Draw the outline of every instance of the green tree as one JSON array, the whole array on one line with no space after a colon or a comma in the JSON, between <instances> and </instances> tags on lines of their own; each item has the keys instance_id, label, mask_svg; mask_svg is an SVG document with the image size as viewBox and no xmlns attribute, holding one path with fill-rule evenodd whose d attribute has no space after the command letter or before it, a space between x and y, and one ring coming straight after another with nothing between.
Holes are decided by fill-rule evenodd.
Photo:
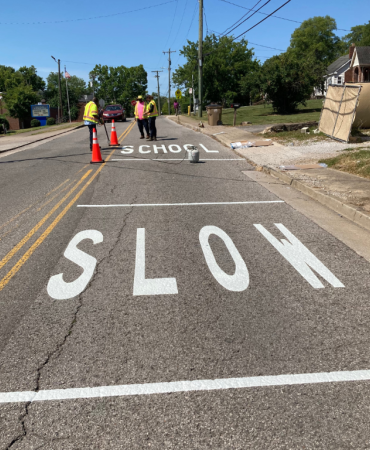
<instances>
[{"instance_id":1,"label":"green tree","mask_svg":"<svg viewBox=\"0 0 370 450\"><path fill-rule=\"evenodd\" d=\"M243 39L240 41L233 41L231 37L224 36L220 38L213 35L206 36L203 45L204 62L203 63L203 73L204 105L208 102L219 102L224 105L236 100L246 103L249 99L249 93L240 94L240 79L248 72L257 70L259 63L253 59L254 56L253 49L248 49L248 42ZM179 52L186 58L187 62L182 66L175 70L173 76L173 82L180 87L191 87L192 74L194 76L194 86L197 97L198 87L197 65L198 57L198 43L189 41L187 45Z\"/></svg>"},{"instance_id":2,"label":"green tree","mask_svg":"<svg viewBox=\"0 0 370 450\"><path fill-rule=\"evenodd\" d=\"M86 83L83 79L76 76L72 76L68 81L68 90L71 113L71 119L76 120L79 112L78 103L80 98L87 93ZM45 98L51 107L58 107L59 98L58 81L58 72L51 72L47 78L47 87L45 93ZM66 87L66 83L63 74L61 74L61 83L62 99L63 113L66 118L68 115L68 107Z\"/></svg>"},{"instance_id":3,"label":"green tree","mask_svg":"<svg viewBox=\"0 0 370 450\"><path fill-rule=\"evenodd\" d=\"M31 112L30 109L31 104L35 104L40 101L40 95L34 91L30 85L25 84L21 84L13 87L7 90L4 97L7 108L11 117L18 118L22 120L29 117Z\"/></svg>"},{"instance_id":4,"label":"green tree","mask_svg":"<svg viewBox=\"0 0 370 450\"><path fill-rule=\"evenodd\" d=\"M272 101L274 109L280 114L288 114L294 112L299 104L305 105L312 92L314 87L318 86L322 81L322 77L323 65L312 58L305 61L296 59L291 53L288 52L283 54L273 57L266 61L262 67L261 76L261 89L266 94L268 99Z\"/></svg>"},{"instance_id":5,"label":"green tree","mask_svg":"<svg viewBox=\"0 0 370 450\"><path fill-rule=\"evenodd\" d=\"M0 92L5 92L5 87L7 79L8 80L12 77L15 72L15 69L9 66L0 65Z\"/></svg>"},{"instance_id":6,"label":"green tree","mask_svg":"<svg viewBox=\"0 0 370 450\"><path fill-rule=\"evenodd\" d=\"M343 37L342 40L345 50L347 51L350 45L354 43L358 46L370 46L370 20L367 24L361 25L356 26L351 28L351 32Z\"/></svg>"},{"instance_id":7,"label":"green tree","mask_svg":"<svg viewBox=\"0 0 370 450\"><path fill-rule=\"evenodd\" d=\"M318 61L322 63L327 67L331 63L342 53L342 44L339 38L334 32L337 29L336 20L328 16L323 17L317 16L304 21L301 26L294 31L291 37L290 46L287 50L298 60L305 60L309 59Z\"/></svg>"},{"instance_id":8,"label":"green tree","mask_svg":"<svg viewBox=\"0 0 370 450\"><path fill-rule=\"evenodd\" d=\"M138 95L145 95L147 91L147 73L142 65L128 68L124 66L112 67L97 65L89 74L95 78L94 84L96 93L99 99L103 99L107 102L112 102L121 104L126 109L127 113L130 113L132 109L131 101L137 98Z\"/></svg>"}]
</instances>

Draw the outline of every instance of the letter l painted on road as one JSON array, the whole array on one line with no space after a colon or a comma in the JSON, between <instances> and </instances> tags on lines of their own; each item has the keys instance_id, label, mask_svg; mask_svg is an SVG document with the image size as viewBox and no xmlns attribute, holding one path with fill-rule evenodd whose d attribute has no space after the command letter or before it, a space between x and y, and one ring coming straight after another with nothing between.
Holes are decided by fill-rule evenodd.
<instances>
[{"instance_id":1,"label":"letter l painted on road","mask_svg":"<svg viewBox=\"0 0 370 450\"><path fill-rule=\"evenodd\" d=\"M287 239L278 240L260 224L253 224L257 229L279 252L306 280L313 288L324 288L324 286L311 269L312 269L334 287L345 287L320 260L309 251L283 224L275 224L275 225Z\"/></svg>"},{"instance_id":2,"label":"letter l painted on road","mask_svg":"<svg viewBox=\"0 0 370 450\"><path fill-rule=\"evenodd\" d=\"M179 294L178 293L177 283L175 278L168 278L146 279L145 276L145 228L138 228L137 231L136 256L135 263L135 269L133 293L134 296L149 295Z\"/></svg>"}]
</instances>

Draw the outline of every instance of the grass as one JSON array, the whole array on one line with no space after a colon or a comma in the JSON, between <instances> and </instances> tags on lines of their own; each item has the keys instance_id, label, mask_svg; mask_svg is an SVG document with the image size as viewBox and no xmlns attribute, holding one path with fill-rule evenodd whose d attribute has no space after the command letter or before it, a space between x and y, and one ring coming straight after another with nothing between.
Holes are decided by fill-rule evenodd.
<instances>
[{"instance_id":1,"label":"grass","mask_svg":"<svg viewBox=\"0 0 370 450\"><path fill-rule=\"evenodd\" d=\"M51 127L47 127L49 129L45 129L46 127L38 127L38 129L41 128L43 128L43 130L35 133L30 134L32 135L36 135L46 133L51 131L55 131L57 129L50 126ZM82 124L84 123L82 122L73 122L75 123L68 124L64 126L61 126L58 130L68 129L69 128L73 128Z\"/></svg>"},{"instance_id":2,"label":"grass","mask_svg":"<svg viewBox=\"0 0 370 450\"><path fill-rule=\"evenodd\" d=\"M370 147L365 148L355 149L346 149L344 153L338 156L333 158L323 159L318 162L323 163L328 164L328 167L345 172L353 174L360 176L364 178L370 178Z\"/></svg>"},{"instance_id":3,"label":"grass","mask_svg":"<svg viewBox=\"0 0 370 450\"><path fill-rule=\"evenodd\" d=\"M267 137L272 139L277 142L281 143L283 145L292 142L299 144L303 144L307 142L317 142L322 141L330 139L323 133L314 134L313 131L318 127L309 127L310 134L303 134L300 130L294 131L284 131L276 133L271 133L264 135Z\"/></svg>"},{"instance_id":4,"label":"grass","mask_svg":"<svg viewBox=\"0 0 370 450\"><path fill-rule=\"evenodd\" d=\"M300 106L296 113L287 115L279 115L274 112L271 104L252 106L242 107L237 110L237 118L236 122L238 126L242 121L250 121L253 125L260 124L293 123L300 122L315 121L319 120L323 102L322 100L308 100L306 106ZM225 109L222 114L222 120L224 125L232 125L233 123L234 109ZM193 116L196 120L200 120L198 118Z\"/></svg>"},{"instance_id":5,"label":"grass","mask_svg":"<svg viewBox=\"0 0 370 450\"><path fill-rule=\"evenodd\" d=\"M2 137L6 136L20 134L33 131L42 130L41 133L52 131L61 127L60 129L69 128L82 124L84 122L75 122L71 124L57 124L50 126L45 126L35 127L17 130L9 130L6 135L1 135ZM32 135L36 134L40 134L38 133L32 133Z\"/></svg>"}]
</instances>

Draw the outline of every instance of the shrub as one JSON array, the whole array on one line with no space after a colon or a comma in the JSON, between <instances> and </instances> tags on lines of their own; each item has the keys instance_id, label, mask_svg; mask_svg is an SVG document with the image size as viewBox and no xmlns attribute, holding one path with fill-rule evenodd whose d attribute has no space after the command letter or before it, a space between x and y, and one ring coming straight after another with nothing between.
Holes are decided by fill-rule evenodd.
<instances>
[{"instance_id":1,"label":"shrub","mask_svg":"<svg viewBox=\"0 0 370 450\"><path fill-rule=\"evenodd\" d=\"M5 117L1 116L0 117L0 132L4 133L5 131L5 127L8 131L9 129L9 123L7 119Z\"/></svg>"},{"instance_id":2,"label":"shrub","mask_svg":"<svg viewBox=\"0 0 370 450\"><path fill-rule=\"evenodd\" d=\"M51 117L49 117L46 122L46 123L48 126L53 125L55 125L56 121L55 118Z\"/></svg>"},{"instance_id":3,"label":"shrub","mask_svg":"<svg viewBox=\"0 0 370 450\"><path fill-rule=\"evenodd\" d=\"M31 123L31 127L39 127L40 125L40 121L37 119L32 119L30 125Z\"/></svg>"}]
</instances>

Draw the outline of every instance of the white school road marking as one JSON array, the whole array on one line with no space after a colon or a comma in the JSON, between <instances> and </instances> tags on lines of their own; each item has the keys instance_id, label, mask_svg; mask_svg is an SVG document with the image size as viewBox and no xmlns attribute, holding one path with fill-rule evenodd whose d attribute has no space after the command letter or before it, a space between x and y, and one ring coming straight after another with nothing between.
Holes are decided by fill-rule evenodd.
<instances>
[{"instance_id":1,"label":"white school road marking","mask_svg":"<svg viewBox=\"0 0 370 450\"><path fill-rule=\"evenodd\" d=\"M181 161L184 159L182 158L157 158L153 160L154 159L146 158L123 158L119 159L111 159L111 161ZM204 158L199 161L245 161L245 159L243 158L230 158L214 159L210 159Z\"/></svg>"},{"instance_id":2,"label":"white school road marking","mask_svg":"<svg viewBox=\"0 0 370 450\"><path fill-rule=\"evenodd\" d=\"M77 205L77 207L94 208L117 207L140 207L175 206L192 206L215 205L232 205L255 204L267 204L282 203L286 203L280 199L275 201L256 201L234 202L215 202L193 203L175 203L153 204L119 204L97 205Z\"/></svg>"},{"instance_id":3,"label":"white school road marking","mask_svg":"<svg viewBox=\"0 0 370 450\"><path fill-rule=\"evenodd\" d=\"M133 396L170 393L180 392L237 389L260 387L267 387L341 382L370 381L370 370L359 370L355 371L351 371L329 372L264 376L237 378L230 378L210 380L200 380L138 384L77 388L45 390L41 390L37 392L31 391L5 392L0 394L0 403L7 403L82 399L112 397L123 396Z\"/></svg>"}]
</instances>

